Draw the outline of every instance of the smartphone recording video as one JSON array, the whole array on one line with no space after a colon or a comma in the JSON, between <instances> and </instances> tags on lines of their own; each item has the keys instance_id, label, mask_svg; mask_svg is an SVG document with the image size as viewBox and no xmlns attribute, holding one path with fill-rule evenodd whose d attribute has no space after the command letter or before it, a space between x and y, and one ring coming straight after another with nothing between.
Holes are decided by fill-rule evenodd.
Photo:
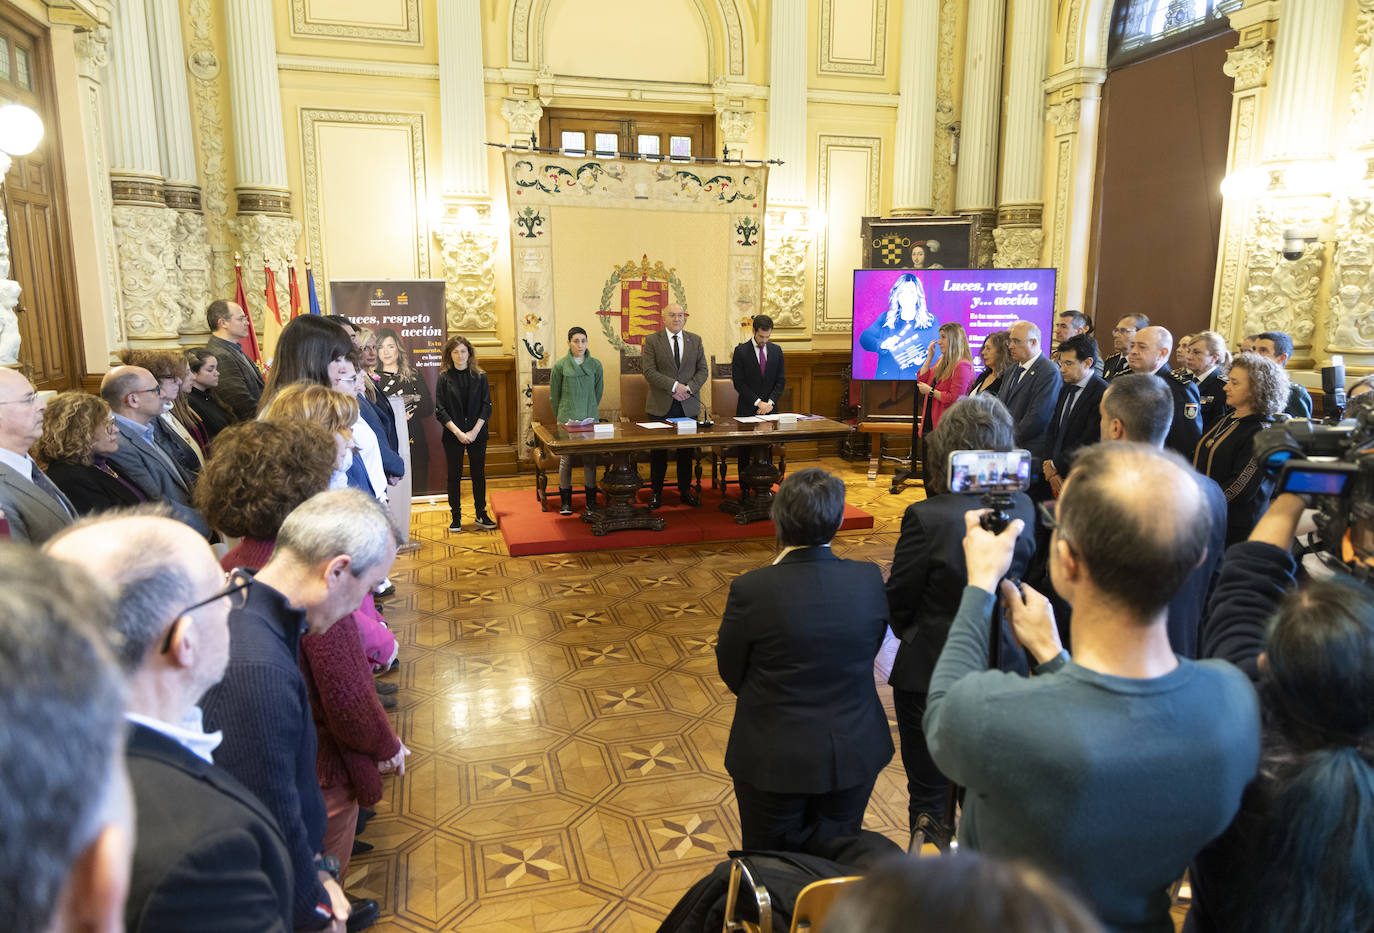
<instances>
[{"instance_id":1,"label":"smartphone recording video","mask_svg":"<svg viewBox=\"0 0 1374 933\"><path fill-rule=\"evenodd\" d=\"M948 490L953 493L1008 493L1025 490L1029 487L1031 465L1029 452L1023 448L1010 451L970 450L955 451L950 455Z\"/></svg>"}]
</instances>

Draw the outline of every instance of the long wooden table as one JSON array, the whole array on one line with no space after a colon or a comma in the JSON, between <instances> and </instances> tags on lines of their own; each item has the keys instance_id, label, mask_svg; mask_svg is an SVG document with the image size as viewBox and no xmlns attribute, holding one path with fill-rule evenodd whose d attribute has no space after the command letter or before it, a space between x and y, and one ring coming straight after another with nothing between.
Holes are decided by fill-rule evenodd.
<instances>
[{"instance_id":1,"label":"long wooden table","mask_svg":"<svg viewBox=\"0 0 1374 933\"><path fill-rule=\"evenodd\" d=\"M655 450L676 450L684 448L715 448L767 446L839 437L852 432L852 426L828 419L802 420L786 425L775 422L741 423L726 417L708 427L699 427L696 432L680 432L674 427L651 429L628 421L614 424L614 436L595 437L591 431L569 431L560 425L533 424L537 439L552 455L609 456L612 463L600 485L607 498L606 507L581 515L596 535L635 529L662 530L666 522L636 502L636 494L644 484L633 464L634 454ZM739 525L768 518L772 486L779 480L779 471L769 458L755 456L741 477L741 485L752 494L729 504Z\"/></svg>"}]
</instances>

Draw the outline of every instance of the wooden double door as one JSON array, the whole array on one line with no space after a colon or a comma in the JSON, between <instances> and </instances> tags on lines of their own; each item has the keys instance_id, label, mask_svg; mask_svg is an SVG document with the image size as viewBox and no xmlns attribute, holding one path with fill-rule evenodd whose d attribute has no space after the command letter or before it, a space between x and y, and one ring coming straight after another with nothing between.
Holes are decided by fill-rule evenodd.
<instances>
[{"instance_id":1,"label":"wooden double door","mask_svg":"<svg viewBox=\"0 0 1374 933\"><path fill-rule=\"evenodd\" d=\"M23 287L17 310L22 341L20 360L22 369L38 389L61 390L80 387L84 370L66 195L64 188L50 48L45 28L9 10L0 10L0 103L20 103L31 107L41 116L45 129L43 140L32 154L15 158L0 190L0 203L9 222L10 276Z\"/></svg>"}]
</instances>

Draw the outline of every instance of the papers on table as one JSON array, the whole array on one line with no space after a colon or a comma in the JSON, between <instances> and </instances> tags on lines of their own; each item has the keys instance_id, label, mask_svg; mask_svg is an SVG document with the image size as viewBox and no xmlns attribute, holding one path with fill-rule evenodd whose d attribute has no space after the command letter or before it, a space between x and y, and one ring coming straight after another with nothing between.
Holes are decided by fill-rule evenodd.
<instances>
[{"instance_id":1,"label":"papers on table","mask_svg":"<svg viewBox=\"0 0 1374 933\"><path fill-rule=\"evenodd\" d=\"M733 419L739 423L750 424L759 423L765 420L765 417L755 416L737 416Z\"/></svg>"},{"instance_id":2,"label":"papers on table","mask_svg":"<svg viewBox=\"0 0 1374 933\"><path fill-rule=\"evenodd\" d=\"M636 423L638 427L649 429L667 429L673 426L665 422L642 422L640 423Z\"/></svg>"}]
</instances>

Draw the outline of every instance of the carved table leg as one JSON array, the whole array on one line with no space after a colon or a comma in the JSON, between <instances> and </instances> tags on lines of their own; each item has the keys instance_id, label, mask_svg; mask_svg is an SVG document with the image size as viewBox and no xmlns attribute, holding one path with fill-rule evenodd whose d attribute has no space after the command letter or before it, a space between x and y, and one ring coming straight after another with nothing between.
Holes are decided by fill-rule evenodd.
<instances>
[{"instance_id":1,"label":"carved table leg","mask_svg":"<svg viewBox=\"0 0 1374 933\"><path fill-rule=\"evenodd\" d=\"M740 477L741 497L735 500L726 500L720 504L721 511L735 514L736 523L742 525L769 518L772 499L772 488L778 481L781 474L772 461L771 448L766 455L763 448L757 448L749 464Z\"/></svg>"},{"instance_id":2,"label":"carved table leg","mask_svg":"<svg viewBox=\"0 0 1374 933\"><path fill-rule=\"evenodd\" d=\"M594 512L583 512L582 520L591 525L594 534L600 536L614 531L638 529L661 530L665 527L665 520L654 516L649 510L636 504L636 495L643 483L632 463L632 452L623 451L612 453L612 463L602 479L600 487L606 498L606 506Z\"/></svg>"}]
</instances>

